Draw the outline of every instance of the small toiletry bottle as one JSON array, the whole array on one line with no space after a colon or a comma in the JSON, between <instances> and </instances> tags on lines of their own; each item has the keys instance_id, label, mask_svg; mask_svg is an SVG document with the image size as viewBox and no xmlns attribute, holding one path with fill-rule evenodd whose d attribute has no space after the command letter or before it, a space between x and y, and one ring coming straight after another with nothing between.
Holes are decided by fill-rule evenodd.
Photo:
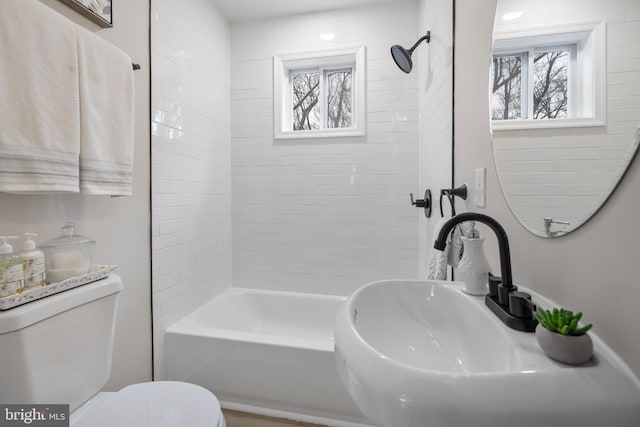
<instances>
[{"instance_id":1,"label":"small toiletry bottle","mask_svg":"<svg viewBox=\"0 0 640 427\"><path fill-rule=\"evenodd\" d=\"M43 252L36 248L36 244L32 238L33 237L38 235L34 233L25 233L26 239L23 245L23 250L19 253L23 263L24 283L23 290L25 290L43 286L46 284L45 277L45 261Z\"/></svg>"},{"instance_id":2,"label":"small toiletry bottle","mask_svg":"<svg viewBox=\"0 0 640 427\"><path fill-rule=\"evenodd\" d=\"M23 268L22 261L19 255L13 253L13 248L8 242L9 239L17 239L19 236L0 236L1 243L0 246L0 297L4 297L16 294L22 292L23 282Z\"/></svg>"},{"instance_id":3,"label":"small toiletry bottle","mask_svg":"<svg viewBox=\"0 0 640 427\"><path fill-rule=\"evenodd\" d=\"M475 227L475 222L472 221L471 227L462 238L464 250L462 258L456 270L456 276L454 280L464 282L463 292L472 295L483 295L488 293L488 274L490 269L489 264L484 254L483 249L484 239L480 237L479 233Z\"/></svg>"}]
</instances>

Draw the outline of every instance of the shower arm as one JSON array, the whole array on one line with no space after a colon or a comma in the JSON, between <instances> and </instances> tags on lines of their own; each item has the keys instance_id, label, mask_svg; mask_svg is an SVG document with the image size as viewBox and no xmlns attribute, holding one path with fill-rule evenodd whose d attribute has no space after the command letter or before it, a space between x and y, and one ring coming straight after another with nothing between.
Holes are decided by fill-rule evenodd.
<instances>
[{"instance_id":1,"label":"shower arm","mask_svg":"<svg viewBox=\"0 0 640 427\"><path fill-rule=\"evenodd\" d=\"M426 44L430 42L430 31L427 31L426 35L422 36L408 51L411 55L415 49L421 42L426 40Z\"/></svg>"}]
</instances>

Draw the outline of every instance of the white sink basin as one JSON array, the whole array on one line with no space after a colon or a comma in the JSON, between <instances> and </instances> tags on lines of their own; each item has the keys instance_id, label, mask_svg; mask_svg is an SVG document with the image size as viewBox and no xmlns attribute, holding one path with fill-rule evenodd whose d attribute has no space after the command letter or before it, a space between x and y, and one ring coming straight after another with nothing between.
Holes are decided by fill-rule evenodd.
<instances>
[{"instance_id":1,"label":"white sink basin","mask_svg":"<svg viewBox=\"0 0 640 427\"><path fill-rule=\"evenodd\" d=\"M434 281L382 281L368 284L354 293L338 312L335 328L335 351L339 374L350 395L363 412L378 427L483 427L529 426L640 427L640 383L625 364L596 336L591 334L594 344L594 358L586 364L576 367L561 364L548 358L539 347L534 334L511 330L497 319L484 304L482 297L469 296L461 292L462 283ZM553 306L550 302L533 293L533 301L543 307Z\"/></svg>"}]
</instances>

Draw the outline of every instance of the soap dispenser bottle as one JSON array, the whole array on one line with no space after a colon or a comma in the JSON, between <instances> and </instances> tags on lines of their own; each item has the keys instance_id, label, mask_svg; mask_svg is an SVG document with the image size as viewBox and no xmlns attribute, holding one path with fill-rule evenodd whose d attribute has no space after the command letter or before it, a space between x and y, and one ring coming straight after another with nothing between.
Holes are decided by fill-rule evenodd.
<instances>
[{"instance_id":1,"label":"soap dispenser bottle","mask_svg":"<svg viewBox=\"0 0 640 427\"><path fill-rule=\"evenodd\" d=\"M22 261L19 255L13 253L13 248L8 242L9 239L17 239L19 236L0 236L1 243L0 246L0 297L10 296L21 292L23 285L23 266Z\"/></svg>"},{"instance_id":2,"label":"soap dispenser bottle","mask_svg":"<svg viewBox=\"0 0 640 427\"><path fill-rule=\"evenodd\" d=\"M456 272L456 281L464 282L463 292L472 295L485 295L488 291L488 274L490 269L489 264L484 254L483 248L484 238L481 238L479 233L475 226L475 221L471 221L471 227L464 234L462 238L464 251Z\"/></svg>"},{"instance_id":3,"label":"soap dispenser bottle","mask_svg":"<svg viewBox=\"0 0 640 427\"><path fill-rule=\"evenodd\" d=\"M45 261L43 252L36 248L36 244L32 238L38 235L35 233L24 233L26 239L23 245L23 250L19 253L23 264L24 282L23 290L25 290L40 287L45 285Z\"/></svg>"}]
</instances>

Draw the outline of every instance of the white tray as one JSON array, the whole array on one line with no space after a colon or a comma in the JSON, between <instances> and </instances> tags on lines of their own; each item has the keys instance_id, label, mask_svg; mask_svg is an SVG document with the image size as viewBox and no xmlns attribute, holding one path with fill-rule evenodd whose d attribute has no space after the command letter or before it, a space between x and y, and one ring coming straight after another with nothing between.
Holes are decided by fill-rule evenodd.
<instances>
[{"instance_id":1,"label":"white tray","mask_svg":"<svg viewBox=\"0 0 640 427\"><path fill-rule=\"evenodd\" d=\"M116 269L118 265L94 265L89 273L79 276L70 278L60 282L49 284L45 286L27 290L20 293L0 298L0 310L6 310L21 305L52 295L83 285L108 277L111 271Z\"/></svg>"}]
</instances>

